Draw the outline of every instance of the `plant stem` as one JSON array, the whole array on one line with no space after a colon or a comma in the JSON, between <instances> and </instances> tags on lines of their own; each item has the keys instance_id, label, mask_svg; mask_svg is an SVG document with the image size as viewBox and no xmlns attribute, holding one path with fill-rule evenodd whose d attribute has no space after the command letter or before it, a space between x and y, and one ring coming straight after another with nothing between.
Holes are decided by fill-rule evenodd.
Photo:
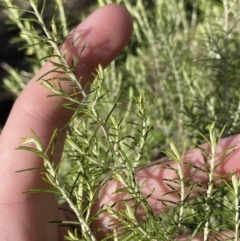
<instances>
[{"instance_id":1,"label":"plant stem","mask_svg":"<svg viewBox=\"0 0 240 241\"><path fill-rule=\"evenodd\" d=\"M215 166L216 152L216 148L217 146L215 132L214 128L214 124L212 124L209 131L210 133L210 141L211 149L210 158L209 163L210 161L210 166L208 172L209 179L208 183L207 196L205 206L206 207L205 209L207 217L207 220L204 227L204 241L206 241L208 240L209 232L209 227L210 219L209 214L211 211L211 204L213 191L214 185L214 176Z\"/></svg>"},{"instance_id":2,"label":"plant stem","mask_svg":"<svg viewBox=\"0 0 240 241\"><path fill-rule=\"evenodd\" d=\"M76 85L80 91L84 99L88 100L87 95L85 91L82 87L79 81L76 76L73 72L72 68L70 68L63 55L60 51L58 46L55 40L50 33L47 28L40 13L39 12L33 0L29 0L30 3L38 20L44 31L47 37L49 42L53 48L57 55L60 60L61 64L62 64L66 71L66 73L70 78Z\"/></svg>"}]
</instances>

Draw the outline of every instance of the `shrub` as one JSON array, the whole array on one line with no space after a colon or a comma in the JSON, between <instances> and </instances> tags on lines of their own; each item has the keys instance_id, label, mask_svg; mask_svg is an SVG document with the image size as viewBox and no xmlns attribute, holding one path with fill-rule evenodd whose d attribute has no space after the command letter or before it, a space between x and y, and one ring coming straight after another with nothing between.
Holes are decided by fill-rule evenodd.
<instances>
[{"instance_id":1,"label":"shrub","mask_svg":"<svg viewBox=\"0 0 240 241\"><path fill-rule=\"evenodd\" d=\"M36 135L34 140L25 140L35 142L37 150L21 147L35 152L43 158L45 165L45 177L55 188L60 202L67 201L79 218L76 229L83 231L70 233L66 240L95 240L87 233L86 222L89 229L94 218L90 214L91 207L97 199L96 188L110 179L117 179L127 187L123 191L131 193L132 199L142 207L149 218L137 221L134 216L134 208L125 203L125 209L118 211L111 207L98 212L109 212L121 222L124 233L119 237L114 236L115 240L175 240L179 234L191 234L192 239L196 233L204 234L204 240L208 240L212 233L219 233L224 230L232 230L236 241L239 237L239 181L234 173L231 182L217 186L213 184L214 177L214 160L217 154L214 150L220 137L239 133L240 129L238 125L240 110L239 73L240 58L239 31L240 1L180 0L158 0L154 1L134 0L114 0L113 2L124 4L134 18L134 32L130 43L123 53L105 70L99 66L95 80L83 103L47 82L42 80L45 87L51 89L54 95L63 96L67 101L66 108L77 102L76 113L69 124L67 137L63 156L59 166L54 166L41 147L41 141ZM24 44L23 50L29 65L29 73L13 69L9 73L9 77L4 80L4 85L17 96L25 86L26 82L54 52L61 60L59 66L64 70L69 70L71 66L66 66L57 48L69 33L69 17L64 11L63 0L56 0L52 3L56 6L53 19L44 19L46 1L25 1L22 7L15 5L9 0L2 0L9 17L8 27L19 27L19 36L14 39ZM154 215L140 191L139 184L134 181L134 172L150 161L165 156L169 156L179 165L179 169L175 170L179 178L177 184L181 187L179 192L172 185L172 192L177 192L180 198L175 208ZM202 150L211 161L213 170L208 173L210 182L203 187L206 191L200 198L188 201L186 189L194 191L197 183L188 183L183 178L184 170L181 169L181 158L186 148L197 146L207 139L212 147L212 153ZM103 5L111 1L99 0L98 5ZM74 75L70 78L75 81ZM122 179L121 174L127 179Z\"/></svg>"}]
</instances>

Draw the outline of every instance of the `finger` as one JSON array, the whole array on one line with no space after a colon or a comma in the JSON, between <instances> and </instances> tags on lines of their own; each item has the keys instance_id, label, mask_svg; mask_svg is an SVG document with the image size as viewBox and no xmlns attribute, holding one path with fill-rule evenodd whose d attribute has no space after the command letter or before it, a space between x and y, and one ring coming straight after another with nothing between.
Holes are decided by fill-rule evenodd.
<instances>
[{"instance_id":1,"label":"finger","mask_svg":"<svg viewBox=\"0 0 240 241\"><path fill-rule=\"evenodd\" d=\"M44 146L47 146L54 129L63 127L69 120L73 113L55 104L56 100L60 102L65 100L54 98L45 98L51 92L44 88L36 81L39 77L48 72L53 68L52 63L48 62L40 71L29 83L16 101L8 120L2 132L0 142L1 167L0 172L0 183L5 183L3 191L12 190L13 186L20 193L34 187L43 187L44 185L41 180L40 175L36 172L26 172L16 174L16 171L32 167L37 167L42 166L42 160L34 155L24 151L16 151L15 148L22 144L20 138L33 136L30 130L32 128L40 138ZM100 63L104 68L119 54L129 41L132 31L132 21L130 15L124 7L114 4L110 4L101 8L88 17L87 19L73 30L63 45L62 50L65 53L70 48L70 52L67 56L67 60L70 65L75 60L84 45L86 45L75 71L77 77L82 76L82 84L84 85L93 80L92 74ZM60 77L58 73L52 73L44 78L53 79ZM65 91L72 92L72 86L68 84L64 84ZM59 156L62 151L63 141L57 146ZM64 136L64 131L58 135Z\"/></svg>"},{"instance_id":2,"label":"finger","mask_svg":"<svg viewBox=\"0 0 240 241\"><path fill-rule=\"evenodd\" d=\"M138 171L135 175L136 181L141 187L142 196L148 197L147 201L154 213L159 213L177 205L181 199L179 194L181 186L175 182L180 179L179 178L176 171L178 167L176 163L171 161L154 166L152 166L144 170ZM208 177L205 159L200 149L193 149L186 152L182 160L182 168L184 174L183 178L186 183L190 182L197 184L189 196L189 200L206 191L206 186L208 182ZM240 135L236 135L220 140L215 153L221 153L229 147L234 146L234 151L224 162L217 166L221 158L216 158L215 163L216 168L215 173L215 185L223 180L219 177L232 172L236 172L240 176L239 168L240 150ZM99 198L93 208L92 214L98 213L98 210L103 209L107 206L113 206L117 209L124 209L124 204L123 200L128 200L132 197L130 195L122 192L116 192L116 190L124 186L119 181L113 180L107 183L100 192ZM117 221L107 213L105 212L99 215L93 226L95 231L98 231L99 238L104 238L107 233L117 227L112 224ZM143 212L142 208L137 208L137 218L139 219ZM209 145L205 144L201 146L206 149L210 149ZM186 188L185 193L187 197L188 194L188 189ZM176 192L173 192L173 187Z\"/></svg>"}]
</instances>

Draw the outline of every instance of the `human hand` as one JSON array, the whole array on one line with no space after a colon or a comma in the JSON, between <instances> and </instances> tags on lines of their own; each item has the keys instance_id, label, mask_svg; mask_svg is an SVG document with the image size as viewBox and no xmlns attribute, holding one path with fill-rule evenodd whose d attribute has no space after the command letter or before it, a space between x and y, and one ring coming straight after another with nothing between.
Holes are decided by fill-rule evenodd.
<instances>
[{"instance_id":1,"label":"human hand","mask_svg":"<svg viewBox=\"0 0 240 241\"><path fill-rule=\"evenodd\" d=\"M142 196L147 197L147 201L154 214L159 214L173 209L181 204L181 187L177 171L179 168L177 162L165 157L150 165L144 169L140 166L139 170L135 174L136 183L141 187ZM206 144L202 144L199 148L192 149L185 152L181 160L181 167L183 175L182 179L184 180L185 185L190 184L189 192L190 194L188 197L188 186L185 186L185 197L190 200L206 193L208 184L209 186L210 161L202 150L205 150L211 153L210 145ZM223 182L223 180L230 181L231 174L235 173L240 178L239 164L240 152L240 134L224 138L219 140L215 153L219 154L214 159L214 182L215 187ZM112 180L107 183L102 189L98 199L93 208L93 214L97 212L100 208L104 209L107 205L112 206L117 210L124 208L124 200L131 200L131 195L124 192L117 192L115 191L125 187L119 182ZM118 231L118 221L104 211L98 216L99 218L94 222L93 226L95 230L102 229L97 236L104 239L106 233L116 228ZM234 240L235 236L234 232L226 231L219 233L212 232L207 239L211 241L216 240ZM202 234L195 234L193 238L188 235L180 235L176 237L175 241L201 241L205 240ZM139 205L136 211L137 220L140 220L143 215L147 215ZM135 203L131 202L131 205L135 208ZM196 185L191 190L191 184ZM221 160L228 156L224 161Z\"/></svg>"},{"instance_id":2,"label":"human hand","mask_svg":"<svg viewBox=\"0 0 240 241\"><path fill-rule=\"evenodd\" d=\"M41 193L34 195L21 193L34 187L45 188L47 184L42 181L39 171L17 173L15 172L34 166L39 167L43 165L41 159L30 153L13 150L21 144L20 137L31 137L30 129L34 130L46 147L55 128L61 129L68 121L73 113L54 104L54 98L45 98L50 93L36 82L39 76L49 71L52 67L49 61L29 83L16 102L0 138L0 154L2 163L0 173L0 240L15 240L19 241L38 240L50 241L63 240L63 236L66 232L66 228L60 228L54 224L48 224L52 220L67 220L66 214L58 209L58 204L54 195ZM87 45L84 51L77 69L77 76L83 76L83 85L92 80L92 74L99 63L106 67L125 46L129 40L132 29L132 22L130 16L124 8L111 4L97 11L75 29L72 33L82 33L81 38L74 45L68 58L69 62L83 45L86 41ZM166 162L157 166L153 166L136 173L136 178L141 183L145 182L141 192L146 196L155 188L154 193L147 199L154 212L158 213L166 208L158 199L169 191L164 180L176 178L176 173L167 168L163 168ZM239 144L240 136L238 135L221 140L218 151L223 149L233 144L237 146L232 156L215 170L219 174L223 174L238 170ZM107 183L92 211L94 213L104 205L110 205L125 197L112 193L120 186L120 182L112 181ZM200 168L204 166L204 159L199 149L187 151L184 158L186 163L192 163ZM94 232L99 228L103 230L97 235L100 240L109 229L108 224L111 219L109 215L101 214L94 224ZM58 144L55 155L56 164L60 159L66 131L62 130L58 135ZM201 171L193 177L194 181L207 182L208 176ZM174 203L180 199L177 195L172 194L167 197ZM184 175L189 175L193 170L190 165ZM72 41L67 41L62 49L67 48ZM71 87L65 84L64 89L69 92ZM169 161L166 165L176 166L174 162ZM56 74L48 77L57 78ZM138 215L142 214L140 209Z\"/></svg>"}]
</instances>

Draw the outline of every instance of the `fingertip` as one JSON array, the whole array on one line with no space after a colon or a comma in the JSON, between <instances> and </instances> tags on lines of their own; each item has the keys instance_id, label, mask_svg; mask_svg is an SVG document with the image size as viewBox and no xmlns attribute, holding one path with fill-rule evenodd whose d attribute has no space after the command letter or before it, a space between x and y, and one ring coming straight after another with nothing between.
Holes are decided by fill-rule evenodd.
<instances>
[{"instance_id":1,"label":"fingertip","mask_svg":"<svg viewBox=\"0 0 240 241\"><path fill-rule=\"evenodd\" d=\"M84 49L81 55L80 61L76 68L76 74L81 76L88 81L92 78L88 74L94 72L100 63L104 68L110 64L125 47L128 43L131 37L133 29L133 22L131 16L125 7L117 4L108 4L94 12L83 22L73 29L70 36L63 47L64 49L68 50L70 45L72 49L70 57L68 55L68 61L70 62L72 58L77 58L80 50ZM86 67L88 71L85 71Z\"/></svg>"}]
</instances>

